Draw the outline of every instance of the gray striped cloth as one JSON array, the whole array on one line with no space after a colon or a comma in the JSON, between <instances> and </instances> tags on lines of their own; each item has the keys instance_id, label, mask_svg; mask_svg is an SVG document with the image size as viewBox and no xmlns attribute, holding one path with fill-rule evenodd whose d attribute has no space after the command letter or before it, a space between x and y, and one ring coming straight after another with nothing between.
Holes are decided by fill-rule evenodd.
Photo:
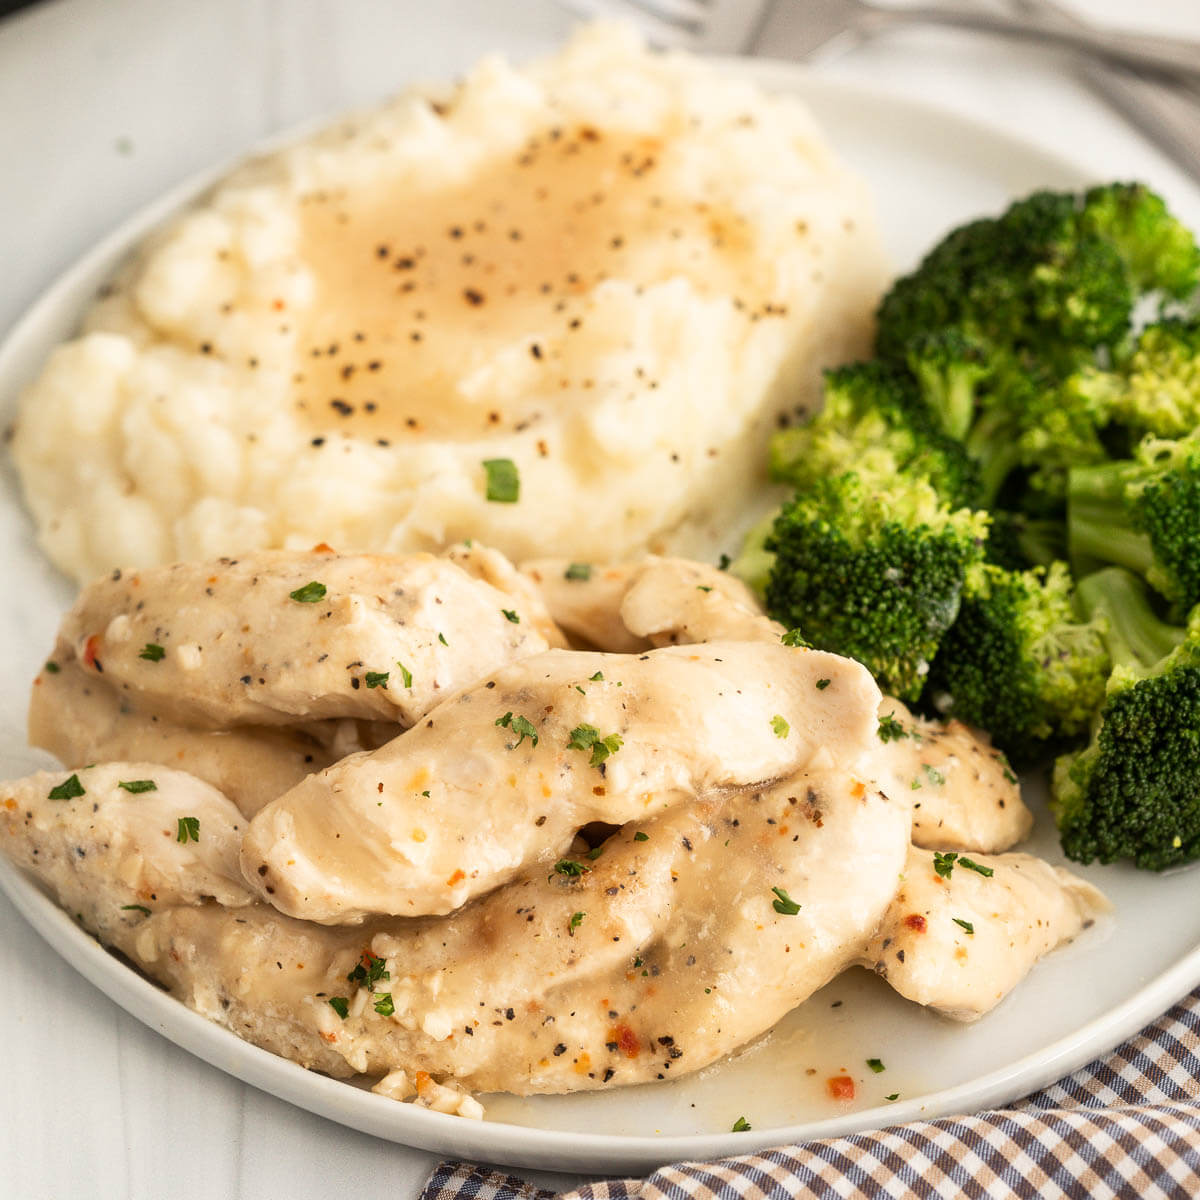
<instances>
[{"instance_id":1,"label":"gray striped cloth","mask_svg":"<svg viewBox=\"0 0 1200 1200\"><path fill-rule=\"evenodd\" d=\"M771 1200L784 1197L859 1200L886 1198L1020 1200L1102 1200L1120 1198L1191 1200L1200 1196L1200 991L1199 987L1164 1016L1111 1053L1057 1083L1004 1109L903 1125L712 1161L675 1163L645 1177L600 1181L563 1195L562 1200ZM420 1200L550 1200L552 1194L504 1172L462 1162L442 1162L427 1183Z\"/></svg>"}]
</instances>

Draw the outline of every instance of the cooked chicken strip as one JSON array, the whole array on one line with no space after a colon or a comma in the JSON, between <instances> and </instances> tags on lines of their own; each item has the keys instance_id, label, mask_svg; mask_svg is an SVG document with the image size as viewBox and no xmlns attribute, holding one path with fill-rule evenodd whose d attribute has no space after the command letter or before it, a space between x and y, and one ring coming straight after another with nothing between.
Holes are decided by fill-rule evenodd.
<instances>
[{"instance_id":1,"label":"cooked chicken strip","mask_svg":"<svg viewBox=\"0 0 1200 1200\"><path fill-rule=\"evenodd\" d=\"M908 810L836 772L797 777L761 793L745 792L688 804L613 835L581 874L560 874L540 866L450 917L331 929L294 921L261 904L230 911L218 906L157 909L143 920L111 919L135 894L90 876L96 868L85 858L54 883L61 901L93 928L103 921L108 939L192 1008L272 1051L335 1075L420 1070L478 1091L561 1092L659 1079L699 1069L756 1036L859 956L895 891L908 840ZM9 817L25 862L34 859L41 826Z\"/></svg>"},{"instance_id":2,"label":"cooked chicken strip","mask_svg":"<svg viewBox=\"0 0 1200 1200\"><path fill-rule=\"evenodd\" d=\"M70 911L83 914L83 923L104 940L119 943L121 933L139 925L145 913L215 900L226 909L251 904L253 897L242 883L236 866L244 820L233 804L211 786L183 772L146 762L119 762L67 772L40 772L21 780L0 784L0 828L8 855L53 889Z\"/></svg>"},{"instance_id":3,"label":"cooked chicken strip","mask_svg":"<svg viewBox=\"0 0 1200 1200\"><path fill-rule=\"evenodd\" d=\"M270 728L245 726L230 730L195 730L163 718L144 714L93 673L82 670L66 646L59 646L52 660L56 670L43 669L34 680L29 711L28 741L54 755L68 768L110 760L140 760L154 762L189 772L223 792L247 818L311 773L332 764L346 754L371 747L359 737L363 723L348 720L313 723L311 727Z\"/></svg>"},{"instance_id":4,"label":"cooked chicken strip","mask_svg":"<svg viewBox=\"0 0 1200 1200\"><path fill-rule=\"evenodd\" d=\"M650 556L632 563L587 567L586 571L564 559L535 560L522 565L522 571L537 584L556 624L578 639L601 650L634 652L655 646L725 640L778 640L785 628L766 617L752 592L739 580L715 567L690 560Z\"/></svg>"},{"instance_id":5,"label":"cooked chicken strip","mask_svg":"<svg viewBox=\"0 0 1200 1200\"><path fill-rule=\"evenodd\" d=\"M879 747L873 779L878 787L897 798L907 795L913 805L913 843L928 849L995 853L1009 849L1026 838L1032 829L1034 816L1021 798L1019 782L1004 755L993 747L987 735L955 720L947 722L918 718L897 700L886 696L880 708L881 720L894 719L904 731Z\"/></svg>"},{"instance_id":6,"label":"cooked chicken strip","mask_svg":"<svg viewBox=\"0 0 1200 1200\"><path fill-rule=\"evenodd\" d=\"M441 700L495 668L548 647L538 629L545 615L445 559L423 554L403 556L345 556L315 552L264 551L240 558L115 573L87 587L63 622L61 636L73 645L81 664L136 700L139 707L184 724L222 728L240 724L277 724L326 717L376 718L410 725Z\"/></svg>"},{"instance_id":7,"label":"cooked chicken strip","mask_svg":"<svg viewBox=\"0 0 1200 1200\"><path fill-rule=\"evenodd\" d=\"M568 644L563 632L551 617L540 590L534 581L517 569L509 559L497 550L473 542L453 544L443 552L443 557L461 568L470 575L492 586L513 600L523 619L529 623L551 648L566 648Z\"/></svg>"},{"instance_id":8,"label":"cooked chicken strip","mask_svg":"<svg viewBox=\"0 0 1200 1200\"><path fill-rule=\"evenodd\" d=\"M443 913L504 882L536 858L549 867L583 825L597 821L618 824L650 815L715 788L747 786L790 775L820 754L826 762L852 767L875 736L879 692L864 667L838 656L763 642L665 648L639 657L556 650L512 664L432 711L423 722L372 754L354 755L305 780L261 811L250 824L241 856L245 876L264 898L289 915L330 923L358 922L368 915Z\"/></svg>"},{"instance_id":9,"label":"cooked chicken strip","mask_svg":"<svg viewBox=\"0 0 1200 1200\"><path fill-rule=\"evenodd\" d=\"M989 1011L1020 982L1040 957L1077 934L1110 906L1098 889L1071 873L1027 854L979 855L941 866L949 875L937 873L934 853L914 847L904 869L904 882L861 963L879 973L901 995L958 1020L971 1022Z\"/></svg>"},{"instance_id":10,"label":"cooked chicken strip","mask_svg":"<svg viewBox=\"0 0 1200 1200\"><path fill-rule=\"evenodd\" d=\"M521 568L538 584L556 621L565 629L603 649L639 649L649 645L701 643L719 639L777 642L785 627L765 616L753 594L740 581L717 568L687 560L649 557L633 563L592 567L586 580L567 573L570 563L561 559L534 560ZM1018 779L988 736L957 721L939 722L916 717L899 701L885 696L878 715L899 720L907 734L878 745L874 773L880 787L898 797L909 796L914 809L914 844L933 849L1001 852L1022 841L1032 829L1033 815L1021 799Z\"/></svg>"}]
</instances>

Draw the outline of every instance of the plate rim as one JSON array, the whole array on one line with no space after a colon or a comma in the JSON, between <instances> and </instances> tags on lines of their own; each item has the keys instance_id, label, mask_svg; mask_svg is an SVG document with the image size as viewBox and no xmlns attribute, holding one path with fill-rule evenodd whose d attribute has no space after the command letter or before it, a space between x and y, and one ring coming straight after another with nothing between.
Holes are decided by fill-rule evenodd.
<instances>
[{"instance_id":1,"label":"plate rim","mask_svg":"<svg viewBox=\"0 0 1200 1200\"><path fill-rule=\"evenodd\" d=\"M175 1045L237 1079L317 1115L367 1134L425 1150L527 1168L601 1172L650 1169L668 1162L716 1158L984 1109L1016 1099L1062 1078L1139 1031L1200 982L1200 944L1118 1004L1071 1033L984 1075L907 1100L808 1122L757 1128L745 1133L653 1135L586 1133L491 1121L475 1122L392 1101L307 1069L248 1042L192 1010L102 947L13 862L0 854L0 889L37 933L78 972L127 1013ZM0 338L0 407L11 411L26 382L19 369L40 326L64 324L63 297L110 272L141 239L247 160L272 152L359 109L328 113L282 130L209 168L188 175L128 215L50 282ZM1094 174L1068 155L1052 151L987 122L887 88L827 77L787 60L711 56L709 62L769 89L795 94L807 104L816 94L905 111L920 121L972 134L1047 170L1086 183ZM83 310L75 306L72 317L76 329Z\"/></svg>"}]
</instances>

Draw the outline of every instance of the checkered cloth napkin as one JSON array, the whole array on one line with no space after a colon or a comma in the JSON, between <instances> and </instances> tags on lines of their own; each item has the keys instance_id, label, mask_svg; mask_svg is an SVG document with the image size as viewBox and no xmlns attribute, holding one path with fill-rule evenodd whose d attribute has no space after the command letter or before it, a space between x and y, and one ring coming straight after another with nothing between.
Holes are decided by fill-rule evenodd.
<instances>
[{"instance_id":1,"label":"checkered cloth napkin","mask_svg":"<svg viewBox=\"0 0 1200 1200\"><path fill-rule=\"evenodd\" d=\"M710 1162L686 1162L663 1167L645 1178L600 1181L566 1194L560 1200L779 1200L783 1197L860 1200L909 1197L1043 1200L1119 1198L1193 1200L1200 1195L1200 991L1199 987L1172 1010L1110 1054L1053 1085L1003 1109L786 1146ZM548 1200L553 1194L502 1172L466 1163L443 1162L429 1179L420 1200Z\"/></svg>"}]
</instances>

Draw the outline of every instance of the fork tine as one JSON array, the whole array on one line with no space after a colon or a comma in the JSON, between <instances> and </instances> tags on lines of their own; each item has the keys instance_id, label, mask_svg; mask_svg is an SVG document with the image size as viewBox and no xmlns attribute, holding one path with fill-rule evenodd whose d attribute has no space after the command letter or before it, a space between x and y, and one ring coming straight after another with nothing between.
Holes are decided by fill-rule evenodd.
<instances>
[{"instance_id":1,"label":"fork tine","mask_svg":"<svg viewBox=\"0 0 1200 1200\"><path fill-rule=\"evenodd\" d=\"M678 48L711 53L746 53L763 24L772 0L561 0L565 7L588 17L617 17L630 20L640 28L651 44L661 48Z\"/></svg>"},{"instance_id":2,"label":"fork tine","mask_svg":"<svg viewBox=\"0 0 1200 1200\"><path fill-rule=\"evenodd\" d=\"M564 0L564 6L581 16L590 18L625 19L634 24L652 45L661 48L697 49L705 27L699 4L686 0ZM662 12L663 5L678 3L689 12Z\"/></svg>"}]
</instances>

